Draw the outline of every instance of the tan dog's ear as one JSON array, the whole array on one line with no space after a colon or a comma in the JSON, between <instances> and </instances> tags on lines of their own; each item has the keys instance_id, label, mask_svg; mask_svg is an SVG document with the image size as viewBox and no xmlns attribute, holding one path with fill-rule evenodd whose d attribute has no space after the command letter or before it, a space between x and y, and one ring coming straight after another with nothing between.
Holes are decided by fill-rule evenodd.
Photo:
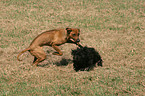
<instances>
[{"instance_id":1,"label":"tan dog's ear","mask_svg":"<svg viewBox=\"0 0 145 96\"><path fill-rule=\"evenodd\" d=\"M66 28L68 34L71 34L69 33L73 30L70 28Z\"/></svg>"}]
</instances>

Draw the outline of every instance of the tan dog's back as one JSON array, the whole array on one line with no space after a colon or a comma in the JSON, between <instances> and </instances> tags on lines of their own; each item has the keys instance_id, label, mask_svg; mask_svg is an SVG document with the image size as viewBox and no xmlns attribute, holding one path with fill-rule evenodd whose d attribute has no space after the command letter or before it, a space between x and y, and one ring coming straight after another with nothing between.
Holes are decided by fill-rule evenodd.
<instances>
[{"instance_id":1,"label":"tan dog's back","mask_svg":"<svg viewBox=\"0 0 145 96\"><path fill-rule=\"evenodd\" d=\"M65 39L64 39L67 35L67 34L64 29L54 29L56 30L52 30L44 32L39 35L34 39L30 45L31 47L34 46L32 47L36 46L34 47L39 46L45 46L43 45L51 46L52 42L59 43L57 44L62 43L63 40L65 42ZM58 38L59 40L57 40ZM62 40L60 40L61 38ZM59 42L60 41L62 42Z\"/></svg>"}]
</instances>

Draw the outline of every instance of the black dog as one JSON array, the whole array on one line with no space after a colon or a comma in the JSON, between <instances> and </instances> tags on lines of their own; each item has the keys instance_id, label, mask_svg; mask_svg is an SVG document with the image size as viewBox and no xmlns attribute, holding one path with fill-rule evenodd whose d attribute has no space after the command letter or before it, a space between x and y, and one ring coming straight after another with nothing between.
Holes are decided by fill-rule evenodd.
<instances>
[{"instance_id":1,"label":"black dog","mask_svg":"<svg viewBox=\"0 0 145 96\"><path fill-rule=\"evenodd\" d=\"M85 71L85 70L88 71L92 69L96 66L97 63L98 66L102 66L102 61L101 57L97 51L96 52L94 48L82 47L80 48L75 49L77 50L72 50L72 53L71 53L73 56L73 64L74 62L73 66L75 71L80 71L78 70Z\"/></svg>"}]
</instances>

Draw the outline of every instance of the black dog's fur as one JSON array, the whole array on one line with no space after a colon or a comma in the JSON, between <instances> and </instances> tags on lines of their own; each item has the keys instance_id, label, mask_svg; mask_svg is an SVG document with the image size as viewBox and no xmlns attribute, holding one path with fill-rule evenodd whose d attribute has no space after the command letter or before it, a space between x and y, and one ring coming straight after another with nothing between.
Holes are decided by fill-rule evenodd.
<instances>
[{"instance_id":1,"label":"black dog's fur","mask_svg":"<svg viewBox=\"0 0 145 96\"><path fill-rule=\"evenodd\" d=\"M73 56L73 64L74 62L73 66L75 71L80 71L78 70L82 71L86 71L84 70L88 71L92 69L96 66L97 63L98 66L102 66L102 61L101 57L97 51L96 52L94 48L82 47L80 48L75 49L77 50L72 50L72 53L71 53Z\"/></svg>"}]
</instances>

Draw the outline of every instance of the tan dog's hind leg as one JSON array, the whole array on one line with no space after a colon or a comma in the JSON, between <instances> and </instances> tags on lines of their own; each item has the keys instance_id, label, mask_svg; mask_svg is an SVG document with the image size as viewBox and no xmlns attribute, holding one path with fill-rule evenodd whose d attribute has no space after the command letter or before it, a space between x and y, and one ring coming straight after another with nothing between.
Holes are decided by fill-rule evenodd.
<instances>
[{"instance_id":1,"label":"tan dog's hind leg","mask_svg":"<svg viewBox=\"0 0 145 96\"><path fill-rule=\"evenodd\" d=\"M34 60L32 65L38 66L36 65L40 62L41 62L46 59L46 55L44 51L43 51L41 47L36 48L38 49L34 48L36 49L30 51L30 53L34 56Z\"/></svg>"},{"instance_id":2,"label":"tan dog's hind leg","mask_svg":"<svg viewBox=\"0 0 145 96\"><path fill-rule=\"evenodd\" d=\"M57 55L62 56L63 54L58 47L59 46L57 46L53 44L52 43L52 47L58 52L54 52L53 55Z\"/></svg>"}]
</instances>

